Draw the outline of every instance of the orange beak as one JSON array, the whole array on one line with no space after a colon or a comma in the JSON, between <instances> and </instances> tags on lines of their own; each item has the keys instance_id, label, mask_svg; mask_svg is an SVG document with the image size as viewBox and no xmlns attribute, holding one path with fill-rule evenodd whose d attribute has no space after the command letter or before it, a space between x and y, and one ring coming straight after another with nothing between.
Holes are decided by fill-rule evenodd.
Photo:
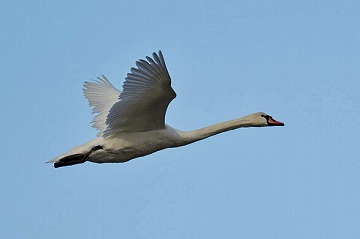
<instances>
[{"instance_id":1,"label":"orange beak","mask_svg":"<svg viewBox=\"0 0 360 239\"><path fill-rule=\"evenodd\" d=\"M281 122L277 121L270 117L267 122L268 122L268 125L271 126L284 126L285 124Z\"/></svg>"}]
</instances>

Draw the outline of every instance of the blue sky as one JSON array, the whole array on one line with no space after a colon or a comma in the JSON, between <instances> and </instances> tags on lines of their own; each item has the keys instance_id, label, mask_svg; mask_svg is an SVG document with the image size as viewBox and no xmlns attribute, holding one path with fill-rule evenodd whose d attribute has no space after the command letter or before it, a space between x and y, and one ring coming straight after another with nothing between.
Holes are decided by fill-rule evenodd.
<instances>
[{"instance_id":1,"label":"blue sky","mask_svg":"<svg viewBox=\"0 0 360 239\"><path fill-rule=\"evenodd\" d=\"M360 200L359 118L360 86L360 2L347 0L339 1L148 1L63 1L55 3L47 1L14 1L1 3L0 14L1 29L0 50L2 128L0 180L0 238L7 238L286 238L360 238ZM169 106L166 122L180 130L189 130L262 111L285 123L286 127L241 129L225 133L185 147L166 150L122 164L86 164L56 169L44 162L96 137L96 130L90 127L91 111L81 91L83 82L104 74L119 88L135 61L162 49L178 97Z\"/></svg>"}]
</instances>

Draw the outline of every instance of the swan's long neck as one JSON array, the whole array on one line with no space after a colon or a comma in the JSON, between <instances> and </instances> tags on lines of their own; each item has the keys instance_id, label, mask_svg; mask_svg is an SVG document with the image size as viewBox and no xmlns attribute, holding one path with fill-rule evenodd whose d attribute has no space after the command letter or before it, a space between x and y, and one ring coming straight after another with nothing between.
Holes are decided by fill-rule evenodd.
<instances>
[{"instance_id":1,"label":"swan's long neck","mask_svg":"<svg viewBox=\"0 0 360 239\"><path fill-rule=\"evenodd\" d=\"M183 145L184 145L201 140L220 133L232 130L239 128L250 127L259 127L263 125L257 125L257 124L253 122L252 117L246 116L245 117L228 121L220 123L210 126L196 130L184 132L182 132Z\"/></svg>"}]
</instances>

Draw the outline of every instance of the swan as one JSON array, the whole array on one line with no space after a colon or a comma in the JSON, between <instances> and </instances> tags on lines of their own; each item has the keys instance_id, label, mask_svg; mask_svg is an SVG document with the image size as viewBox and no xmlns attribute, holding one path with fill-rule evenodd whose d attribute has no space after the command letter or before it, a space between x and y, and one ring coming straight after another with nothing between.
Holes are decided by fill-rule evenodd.
<instances>
[{"instance_id":1,"label":"swan","mask_svg":"<svg viewBox=\"0 0 360 239\"><path fill-rule=\"evenodd\" d=\"M227 131L239 128L250 127L284 126L284 123L277 121L267 114L262 112L254 113L243 117L196 130L190 131L181 131L165 124L165 113L170 102L177 96L171 85L171 80L161 50L157 53L153 53L152 58L147 56L145 61L141 59L136 62L136 68L131 68L131 73L128 73L124 83L122 92L115 88L105 76L98 77L98 80L84 83L83 92L95 114L92 126L98 130L97 138L89 142L79 146L47 162L54 163L55 168L83 163L87 161L95 163L113 163L126 162L132 159L147 155L163 149L183 146L209 137Z\"/></svg>"}]
</instances>

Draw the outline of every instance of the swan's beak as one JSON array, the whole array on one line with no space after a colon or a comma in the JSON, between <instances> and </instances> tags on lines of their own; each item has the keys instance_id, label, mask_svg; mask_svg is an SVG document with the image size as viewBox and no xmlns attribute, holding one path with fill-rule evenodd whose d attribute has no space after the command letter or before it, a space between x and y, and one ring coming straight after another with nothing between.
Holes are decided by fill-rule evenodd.
<instances>
[{"instance_id":1,"label":"swan's beak","mask_svg":"<svg viewBox=\"0 0 360 239\"><path fill-rule=\"evenodd\" d=\"M277 121L270 117L268 120L268 125L271 126L284 126L284 123L283 123L279 121Z\"/></svg>"}]
</instances>

